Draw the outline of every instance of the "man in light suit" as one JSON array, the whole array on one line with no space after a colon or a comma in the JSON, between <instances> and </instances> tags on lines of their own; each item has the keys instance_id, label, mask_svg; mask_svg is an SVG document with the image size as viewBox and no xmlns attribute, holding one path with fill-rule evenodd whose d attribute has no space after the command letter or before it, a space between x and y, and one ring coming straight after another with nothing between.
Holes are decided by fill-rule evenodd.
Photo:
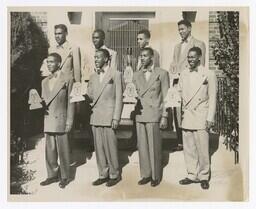
<instances>
[{"instance_id":1,"label":"man in light suit","mask_svg":"<svg viewBox=\"0 0 256 209\"><path fill-rule=\"evenodd\" d=\"M133 80L138 94L138 100L136 110L136 122L137 136L139 156L141 179L138 183L140 186L151 182L151 186L156 186L161 182L162 166L162 141L160 133L160 128L165 129L167 126L167 118L168 114L165 108L163 100L167 93L169 86L169 79L168 72L158 67L155 67L153 61L153 49L147 47L141 50L141 57L142 69L135 72Z\"/></svg>"},{"instance_id":2,"label":"man in light suit","mask_svg":"<svg viewBox=\"0 0 256 209\"><path fill-rule=\"evenodd\" d=\"M112 49L109 48L104 44L105 40L105 33L104 31L100 29L96 29L93 33L92 36L92 40L95 47L95 51L97 51L99 49L105 49L109 52L110 56L109 63L108 63L112 69L117 70L117 52Z\"/></svg>"},{"instance_id":3,"label":"man in light suit","mask_svg":"<svg viewBox=\"0 0 256 209\"><path fill-rule=\"evenodd\" d=\"M60 68L67 78L73 78L77 82L81 82L81 57L80 48L76 46L70 44L70 43L66 38L68 34L67 26L63 24L59 24L54 26L55 32L55 39L57 43L58 44L49 48L49 53L57 53L61 56L62 60L62 62ZM45 60L41 68L42 75L47 77L50 73L47 68L46 61L47 60Z\"/></svg>"},{"instance_id":4,"label":"man in light suit","mask_svg":"<svg viewBox=\"0 0 256 209\"><path fill-rule=\"evenodd\" d=\"M200 47L192 47L188 53L188 58L189 68L187 68L181 72L179 83L179 89L181 93L182 103L182 123L181 123L183 138L184 156L187 168L187 177L181 180L179 184L185 185L197 182L200 182L202 189L208 189L209 187L210 161L209 163L209 131L213 124L214 120L216 105L216 101L217 83L215 73L214 71L206 69L202 66L200 64L202 53Z\"/></svg>"},{"instance_id":5,"label":"man in light suit","mask_svg":"<svg viewBox=\"0 0 256 209\"><path fill-rule=\"evenodd\" d=\"M205 52L206 50L205 43L201 41L194 38L191 34L192 26L190 22L186 20L182 20L178 22L178 30L182 40L175 46L173 56L173 60L170 66L169 74L170 76L170 82L171 88L177 88L180 73L189 66L187 59L187 55L190 48L195 47L195 46L200 48L202 52L201 60L200 64L205 67ZM178 151L183 149L182 148L182 132L180 127L181 123L181 108L179 107L172 107L174 108L170 109L169 120L170 125L172 126L173 120L175 125L177 135L178 143L176 148L174 149Z\"/></svg>"},{"instance_id":6,"label":"man in light suit","mask_svg":"<svg viewBox=\"0 0 256 209\"><path fill-rule=\"evenodd\" d=\"M95 60L96 72L92 74L89 81L87 95L91 101L92 113L90 120L92 127L96 157L99 174L99 178L92 184L96 186L107 182L106 186L110 187L118 183L121 179L119 168L118 158L117 139L115 133L120 121L123 105L122 76L121 72L117 71L108 65L110 57L108 50L104 49L98 49L95 54Z\"/></svg>"},{"instance_id":7,"label":"man in light suit","mask_svg":"<svg viewBox=\"0 0 256 209\"><path fill-rule=\"evenodd\" d=\"M138 31L137 39L138 45L140 49L141 50L146 47L152 47L149 44L151 36L150 31L146 29L145 29ZM160 67L160 56L157 50L153 49L154 52L153 61L155 67ZM142 67L142 65L141 60L139 55L137 62L137 65L136 70L139 71Z\"/></svg>"},{"instance_id":8,"label":"man in light suit","mask_svg":"<svg viewBox=\"0 0 256 209\"><path fill-rule=\"evenodd\" d=\"M46 140L46 163L48 178L40 183L40 185L45 186L58 181L60 175L60 182L59 184L60 188L65 188L69 181L69 166L70 162L69 149L68 134L72 128L74 115L74 104L70 104L70 97L69 97L72 87L73 82L73 78L67 78L64 72L60 70L61 62L61 58L59 54L55 53L50 53L47 59L47 64L49 71L52 73L42 81L42 98L44 102L45 106L44 127L45 136ZM58 157L59 159L60 165L58 165Z\"/></svg>"}]
</instances>

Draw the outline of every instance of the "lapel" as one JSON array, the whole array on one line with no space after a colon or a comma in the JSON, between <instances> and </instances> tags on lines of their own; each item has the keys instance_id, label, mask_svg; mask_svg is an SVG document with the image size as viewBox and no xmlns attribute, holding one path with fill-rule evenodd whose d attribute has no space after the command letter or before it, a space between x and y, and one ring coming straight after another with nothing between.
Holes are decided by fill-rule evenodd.
<instances>
[{"instance_id":1,"label":"lapel","mask_svg":"<svg viewBox=\"0 0 256 209\"><path fill-rule=\"evenodd\" d=\"M186 93L184 92L185 101L186 103L184 104L185 106L189 104L189 103L197 93L203 84L204 82L207 78L206 71L202 66L198 66L198 73L196 74L196 78L194 83L191 86L189 82L186 82L186 79L184 80L183 81L185 85L189 85L185 87L186 91ZM186 69L187 71L185 75L187 78L189 75L189 69Z\"/></svg>"},{"instance_id":2,"label":"lapel","mask_svg":"<svg viewBox=\"0 0 256 209\"><path fill-rule=\"evenodd\" d=\"M159 73L158 68L154 68L154 69L151 75L150 74L150 78L148 82L147 82L145 78L143 70L142 72L141 70L142 74L143 79L144 77L144 82L142 82L146 85L144 85L144 89L142 90L140 94L141 94L141 96L145 94L153 84L156 80L158 77L159 79Z\"/></svg>"},{"instance_id":3,"label":"lapel","mask_svg":"<svg viewBox=\"0 0 256 209\"><path fill-rule=\"evenodd\" d=\"M91 105L94 106L96 104L104 89L107 84L113 77L113 71L109 66L109 68L104 77L101 83L99 80L99 76L100 75L96 74L95 79L96 80L95 85L96 91L93 104Z\"/></svg>"},{"instance_id":4,"label":"lapel","mask_svg":"<svg viewBox=\"0 0 256 209\"><path fill-rule=\"evenodd\" d=\"M183 62L186 61L188 52L190 48L192 48L194 45L194 39L195 38L191 37L189 42L185 49L184 49L182 53L181 52L181 43L179 46L179 53L180 57L179 58L181 64Z\"/></svg>"},{"instance_id":5,"label":"lapel","mask_svg":"<svg viewBox=\"0 0 256 209\"><path fill-rule=\"evenodd\" d=\"M48 105L49 105L53 99L57 96L59 92L63 87L66 83L65 78L62 72L61 71L59 77L54 86L52 90L53 91L50 91L49 86L49 78L47 78L47 81L45 83L47 91L45 100L47 106Z\"/></svg>"}]
</instances>

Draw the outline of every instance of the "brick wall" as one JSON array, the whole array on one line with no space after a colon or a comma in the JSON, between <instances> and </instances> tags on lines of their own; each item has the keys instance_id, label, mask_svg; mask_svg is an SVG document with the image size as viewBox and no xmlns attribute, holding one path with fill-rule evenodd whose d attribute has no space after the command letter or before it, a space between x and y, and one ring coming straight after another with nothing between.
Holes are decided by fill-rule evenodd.
<instances>
[{"instance_id":1,"label":"brick wall","mask_svg":"<svg viewBox=\"0 0 256 209\"><path fill-rule=\"evenodd\" d=\"M210 11L209 14L209 66L210 70L215 70L217 75L221 76L222 75L222 71L220 71L219 72L217 64L216 66L215 63L216 62L213 55L213 47L218 39L220 38L220 34L218 21L217 16L217 11Z\"/></svg>"},{"instance_id":2,"label":"brick wall","mask_svg":"<svg viewBox=\"0 0 256 209\"><path fill-rule=\"evenodd\" d=\"M30 12L31 15L33 19L42 30L44 33L45 37L47 37L47 12Z\"/></svg>"}]
</instances>

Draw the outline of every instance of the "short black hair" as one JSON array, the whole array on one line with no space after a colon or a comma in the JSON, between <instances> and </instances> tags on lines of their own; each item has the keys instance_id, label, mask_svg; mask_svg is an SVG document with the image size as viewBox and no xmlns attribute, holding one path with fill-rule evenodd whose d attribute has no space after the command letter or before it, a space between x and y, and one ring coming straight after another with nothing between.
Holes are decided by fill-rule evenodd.
<instances>
[{"instance_id":1,"label":"short black hair","mask_svg":"<svg viewBox=\"0 0 256 209\"><path fill-rule=\"evenodd\" d=\"M140 51L141 54L142 52L143 51L148 51L152 57L153 55L154 57L154 50L150 47L144 47L146 48L142 48Z\"/></svg>"},{"instance_id":2,"label":"short black hair","mask_svg":"<svg viewBox=\"0 0 256 209\"><path fill-rule=\"evenodd\" d=\"M61 63L62 61L62 60L61 56L57 53L51 53L47 56L50 57L50 56L56 58L54 59L58 61L57 62Z\"/></svg>"},{"instance_id":3,"label":"short black hair","mask_svg":"<svg viewBox=\"0 0 256 209\"><path fill-rule=\"evenodd\" d=\"M149 30L147 29L143 29L139 31L138 34L144 34L146 38L150 39L151 38L151 34Z\"/></svg>"},{"instance_id":4,"label":"short black hair","mask_svg":"<svg viewBox=\"0 0 256 209\"><path fill-rule=\"evenodd\" d=\"M94 30L93 34L96 33L98 33L104 40L105 38L105 32L101 29L97 29L95 30Z\"/></svg>"},{"instance_id":5,"label":"short black hair","mask_svg":"<svg viewBox=\"0 0 256 209\"><path fill-rule=\"evenodd\" d=\"M107 49L103 49L101 48L97 50L96 49L96 54L98 52L102 52L102 53L106 59L107 57L108 61L110 58L110 54L108 50Z\"/></svg>"},{"instance_id":6,"label":"short black hair","mask_svg":"<svg viewBox=\"0 0 256 209\"><path fill-rule=\"evenodd\" d=\"M194 47L190 48L188 53L191 53L189 52L193 51L197 53L197 55L202 56L202 52L201 48L197 47Z\"/></svg>"},{"instance_id":7,"label":"short black hair","mask_svg":"<svg viewBox=\"0 0 256 209\"><path fill-rule=\"evenodd\" d=\"M66 25L64 24L58 24L54 26L54 28L55 30L59 28L63 30L64 32L68 33L68 30Z\"/></svg>"},{"instance_id":8,"label":"short black hair","mask_svg":"<svg viewBox=\"0 0 256 209\"><path fill-rule=\"evenodd\" d=\"M181 20L177 23L179 27L179 25L186 25L188 27L192 27L191 22L187 20L183 20L185 19Z\"/></svg>"}]
</instances>

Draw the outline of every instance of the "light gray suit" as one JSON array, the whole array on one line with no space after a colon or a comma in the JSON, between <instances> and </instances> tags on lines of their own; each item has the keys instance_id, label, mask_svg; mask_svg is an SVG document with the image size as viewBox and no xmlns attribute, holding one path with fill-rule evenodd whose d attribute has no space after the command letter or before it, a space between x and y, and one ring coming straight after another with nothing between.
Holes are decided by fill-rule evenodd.
<instances>
[{"instance_id":1,"label":"light gray suit","mask_svg":"<svg viewBox=\"0 0 256 209\"><path fill-rule=\"evenodd\" d=\"M60 174L62 179L69 178L69 165L70 161L69 150L69 145L67 133L65 133L65 129L67 124L72 126L73 122L74 114L74 104L71 104L69 95L70 95L73 83L73 79L67 79L64 73L61 71L59 77L51 91L49 87L49 82L50 78L49 76L42 81L42 99L44 100L46 107L44 119L44 129L46 140L46 165L49 178L56 176L60 167ZM59 166L57 161L59 157L60 165Z\"/></svg>"},{"instance_id":2,"label":"light gray suit","mask_svg":"<svg viewBox=\"0 0 256 209\"><path fill-rule=\"evenodd\" d=\"M109 68L101 82L97 73L92 74L89 81L87 93L91 101L92 111L90 122L92 126L94 141L96 156L97 164L99 172L99 178L105 178L109 177L113 179L118 177L120 175L118 159L117 140L114 130L111 128L112 120L120 121L123 105L122 75L122 74L114 69Z\"/></svg>"},{"instance_id":3,"label":"light gray suit","mask_svg":"<svg viewBox=\"0 0 256 209\"><path fill-rule=\"evenodd\" d=\"M138 71L134 73L134 77L133 81L136 87L137 92L139 101L137 104L137 108L139 109L136 114L136 122L138 145L141 177L143 178L152 177L153 180L161 180L162 168L161 158L162 154L162 141L159 128L160 118L169 116L165 109L163 100L167 93L169 86L169 79L168 72L160 68L154 68L154 69L150 76L149 81L146 81L145 76L143 70Z\"/></svg>"},{"instance_id":4,"label":"light gray suit","mask_svg":"<svg viewBox=\"0 0 256 209\"><path fill-rule=\"evenodd\" d=\"M206 121L214 122L216 103L217 83L215 73L214 71L208 70L201 66L199 66L197 72L192 72L191 73L189 69L185 69L181 74L179 84L179 89L181 93L182 103L182 121L181 125L183 130L183 141L184 155L187 167L188 177L193 180L199 179L200 180L208 180L209 178L210 167L209 158L209 134L206 128Z\"/></svg>"}]
</instances>

